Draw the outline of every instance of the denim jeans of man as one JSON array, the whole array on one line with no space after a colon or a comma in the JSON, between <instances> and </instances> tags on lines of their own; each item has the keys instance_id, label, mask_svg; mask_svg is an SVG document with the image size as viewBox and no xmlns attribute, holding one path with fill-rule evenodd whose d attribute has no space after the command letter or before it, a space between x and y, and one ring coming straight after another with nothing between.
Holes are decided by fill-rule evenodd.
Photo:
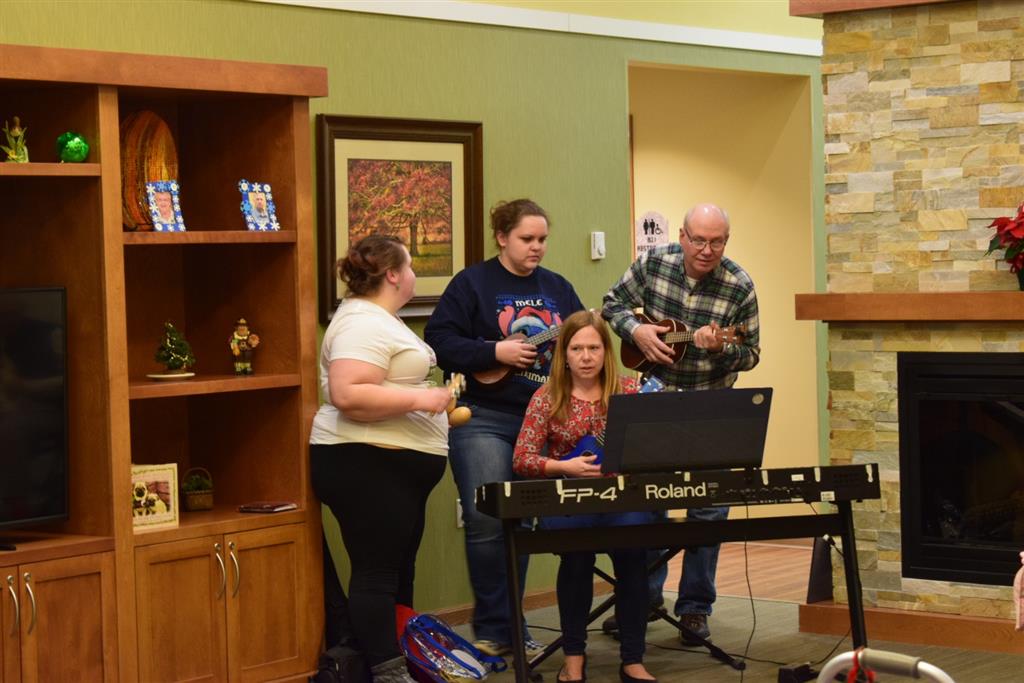
<instances>
[{"instance_id":1,"label":"denim jeans of man","mask_svg":"<svg viewBox=\"0 0 1024 683\"><path fill-rule=\"evenodd\" d=\"M673 611L675 615L694 614L710 615L717 596L715 581L720 544L710 546L698 546L685 549L683 561L683 570L678 589L678 595ZM664 565L650 574L648 589L650 604L659 604L662 599L662 592L668 573L668 565ZM729 507L716 507L712 508L695 508L687 510L687 519L712 521L727 519L729 512ZM653 549L648 551L647 556L648 566L661 555L662 550Z\"/></svg>"},{"instance_id":2,"label":"denim jeans of man","mask_svg":"<svg viewBox=\"0 0 1024 683\"><path fill-rule=\"evenodd\" d=\"M475 489L485 483L514 480L511 458L523 418L510 414L470 405L473 415L467 424L451 430L449 441L449 461L462 505L466 553L470 579L474 596L473 629L476 640L490 640L502 645L511 644L509 601L503 529L501 521L477 511L474 504ZM524 588L529 556L522 556L519 561L520 591Z\"/></svg>"},{"instance_id":3,"label":"denim jeans of man","mask_svg":"<svg viewBox=\"0 0 1024 683\"><path fill-rule=\"evenodd\" d=\"M615 575L615 611L619 625L620 655L623 665L643 662L648 606L647 599L646 552L642 549L616 549L608 551L613 563ZM557 594L563 640L562 649L566 655L585 654L587 627L587 621L593 600L595 551L562 553L557 578ZM538 525L543 529L573 529L599 527L624 526L651 523L650 512L628 512L548 517L541 518Z\"/></svg>"}]
</instances>

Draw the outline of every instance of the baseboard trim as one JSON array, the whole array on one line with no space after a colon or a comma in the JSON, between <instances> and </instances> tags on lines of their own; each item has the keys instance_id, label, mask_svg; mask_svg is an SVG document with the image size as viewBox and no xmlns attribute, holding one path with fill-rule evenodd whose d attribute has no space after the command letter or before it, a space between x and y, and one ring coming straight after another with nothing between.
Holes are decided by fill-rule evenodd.
<instances>
[{"instance_id":1,"label":"baseboard trim","mask_svg":"<svg viewBox=\"0 0 1024 683\"><path fill-rule=\"evenodd\" d=\"M933 645L999 653L1024 654L1024 634L1016 632L1012 620L869 607L864 609L868 642L878 640L925 645ZM803 632L837 635L846 633L850 625L847 606L829 601L799 605L799 630Z\"/></svg>"},{"instance_id":2,"label":"baseboard trim","mask_svg":"<svg viewBox=\"0 0 1024 683\"><path fill-rule=\"evenodd\" d=\"M524 597L523 604L524 612L553 606L557 604L557 595L555 589L542 589L544 590L528 591ZM443 619L451 625L458 625L469 623L472 617L472 605L462 605L438 610L433 613ZM602 580L596 580L594 586L594 595L602 595L610 593L612 589L611 585Z\"/></svg>"}]
</instances>

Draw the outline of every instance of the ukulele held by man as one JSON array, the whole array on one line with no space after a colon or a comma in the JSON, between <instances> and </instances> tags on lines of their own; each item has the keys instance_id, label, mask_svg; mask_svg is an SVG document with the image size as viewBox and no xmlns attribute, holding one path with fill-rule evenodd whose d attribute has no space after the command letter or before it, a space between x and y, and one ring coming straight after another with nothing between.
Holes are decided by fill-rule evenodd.
<instances>
[{"instance_id":1,"label":"ukulele held by man","mask_svg":"<svg viewBox=\"0 0 1024 683\"><path fill-rule=\"evenodd\" d=\"M695 336L701 328L694 329L685 322L669 319L655 321L639 312L636 316L642 324L657 326L660 330L657 337L669 350L662 353L669 359L661 362L670 366L681 358L688 344L695 342ZM620 355L623 366L644 373L649 371L660 363L649 359L642 349L631 341L623 339L621 344ZM744 325L731 326L723 328L712 322L709 326L713 334L716 345L742 344L746 330Z\"/></svg>"}]
</instances>

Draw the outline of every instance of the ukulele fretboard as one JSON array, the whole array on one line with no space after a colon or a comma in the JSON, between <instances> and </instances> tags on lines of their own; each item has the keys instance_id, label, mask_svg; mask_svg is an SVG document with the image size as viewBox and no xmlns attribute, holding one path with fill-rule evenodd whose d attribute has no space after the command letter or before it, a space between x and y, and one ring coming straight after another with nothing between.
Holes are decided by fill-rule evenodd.
<instances>
[{"instance_id":1,"label":"ukulele fretboard","mask_svg":"<svg viewBox=\"0 0 1024 683\"><path fill-rule=\"evenodd\" d=\"M527 343L537 346L551 340L556 338L559 335L560 325L549 328L545 331L529 337L524 340Z\"/></svg>"},{"instance_id":2,"label":"ukulele fretboard","mask_svg":"<svg viewBox=\"0 0 1024 683\"><path fill-rule=\"evenodd\" d=\"M669 332L664 335L664 339L665 343L688 343L692 341L694 337L694 333L687 330L681 331Z\"/></svg>"}]
</instances>

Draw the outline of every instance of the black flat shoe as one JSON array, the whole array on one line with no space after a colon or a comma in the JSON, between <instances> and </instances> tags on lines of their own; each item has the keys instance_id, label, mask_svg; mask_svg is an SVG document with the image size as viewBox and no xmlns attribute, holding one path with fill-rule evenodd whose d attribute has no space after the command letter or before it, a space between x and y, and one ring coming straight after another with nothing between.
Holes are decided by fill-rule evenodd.
<instances>
[{"instance_id":1,"label":"black flat shoe","mask_svg":"<svg viewBox=\"0 0 1024 683\"><path fill-rule=\"evenodd\" d=\"M619 674L621 683L657 683L657 679L642 679L633 677L626 673L624 669L624 665L620 665Z\"/></svg>"},{"instance_id":2,"label":"black flat shoe","mask_svg":"<svg viewBox=\"0 0 1024 683\"><path fill-rule=\"evenodd\" d=\"M565 670L564 664L560 669L556 677L557 683L586 683L586 668L587 662L586 655L583 654L582 677L578 679L567 679L561 678Z\"/></svg>"}]
</instances>

